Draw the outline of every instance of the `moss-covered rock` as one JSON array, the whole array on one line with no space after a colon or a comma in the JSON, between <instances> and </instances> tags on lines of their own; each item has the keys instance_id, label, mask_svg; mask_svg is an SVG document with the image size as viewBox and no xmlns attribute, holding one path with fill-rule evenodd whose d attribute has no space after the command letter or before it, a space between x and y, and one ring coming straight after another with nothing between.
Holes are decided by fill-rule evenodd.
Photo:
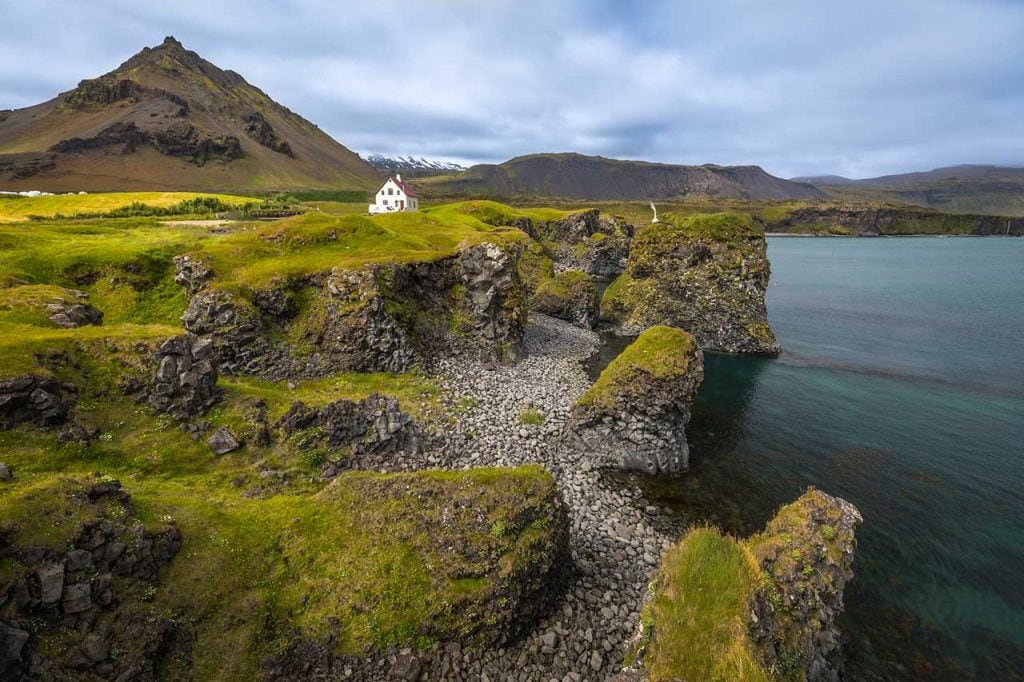
<instances>
[{"instance_id":1,"label":"moss-covered rock","mask_svg":"<svg viewBox=\"0 0 1024 682\"><path fill-rule=\"evenodd\" d=\"M842 670L840 635L836 621L843 607L843 590L852 573L856 526L863 520L854 505L811 488L797 501L782 508L762 533L746 540L733 539L708 526L695 528L665 554L658 574L649 591L639 629L633 640L632 671L653 682L706 679L758 682L770 680L838 680Z\"/></svg>"},{"instance_id":2,"label":"moss-covered rock","mask_svg":"<svg viewBox=\"0 0 1024 682\"><path fill-rule=\"evenodd\" d=\"M172 619L143 612L159 586L159 569L169 563L181 547L181 534L174 524L143 526L128 495L114 478L94 477L79 479L52 479L16 487L6 498L0 516L0 585L0 629L7 638L13 634L21 647L0 653L0 672L8 679L81 679L152 676L164 660L174 655L174 642L183 633Z\"/></svg>"},{"instance_id":3,"label":"moss-covered rock","mask_svg":"<svg viewBox=\"0 0 1024 682\"><path fill-rule=\"evenodd\" d=\"M550 277L545 277L537 286L530 300L530 309L561 319L566 320L586 329L592 328L597 319L599 306L596 287L590 276L580 270L567 270Z\"/></svg>"},{"instance_id":4,"label":"moss-covered rock","mask_svg":"<svg viewBox=\"0 0 1024 682\"><path fill-rule=\"evenodd\" d=\"M656 324L669 324L686 330L692 334L702 349L721 352L775 354L779 348L768 325L765 298L770 272L764 236L749 215L722 213L676 217L668 214L663 222L644 227L632 241L626 270L605 292L601 305L602 317L627 333L636 333Z\"/></svg>"},{"instance_id":5,"label":"moss-covered rock","mask_svg":"<svg viewBox=\"0 0 1024 682\"><path fill-rule=\"evenodd\" d=\"M703 378L703 354L691 336L682 330L664 326L655 326L644 332L605 368L597 380L579 399L574 407L568 433L571 440L596 455L601 463L652 474L677 472L688 467L688 446L684 429L690 420L690 407L696 390Z\"/></svg>"}]
</instances>

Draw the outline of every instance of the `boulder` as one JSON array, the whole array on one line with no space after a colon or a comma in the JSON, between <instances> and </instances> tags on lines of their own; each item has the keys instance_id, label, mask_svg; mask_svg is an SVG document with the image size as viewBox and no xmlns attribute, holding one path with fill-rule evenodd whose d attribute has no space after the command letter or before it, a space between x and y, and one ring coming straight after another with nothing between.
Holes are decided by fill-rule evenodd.
<instances>
[{"instance_id":1,"label":"boulder","mask_svg":"<svg viewBox=\"0 0 1024 682\"><path fill-rule=\"evenodd\" d=\"M10 467L4 463L0 461L0 482L10 482L13 478L13 473Z\"/></svg>"},{"instance_id":2,"label":"boulder","mask_svg":"<svg viewBox=\"0 0 1024 682\"><path fill-rule=\"evenodd\" d=\"M630 254L625 272L607 288L601 304L601 318L616 325L622 334L636 334L654 325L671 325L689 332L705 351L775 355L780 350L768 323L765 299L770 273L764 235L749 216L736 214L702 214L688 217L666 216L665 221L640 230L630 244Z\"/></svg>"},{"instance_id":3,"label":"boulder","mask_svg":"<svg viewBox=\"0 0 1024 682\"><path fill-rule=\"evenodd\" d=\"M52 378L27 375L0 381L0 429L8 429L20 423L32 423L42 426L49 426L61 423L65 420L78 390L71 384L63 383Z\"/></svg>"},{"instance_id":4,"label":"boulder","mask_svg":"<svg viewBox=\"0 0 1024 682\"><path fill-rule=\"evenodd\" d=\"M223 426L216 429L207 440L207 444L216 455L223 455L238 449L242 445L236 436L226 427Z\"/></svg>"},{"instance_id":5,"label":"boulder","mask_svg":"<svg viewBox=\"0 0 1024 682\"><path fill-rule=\"evenodd\" d=\"M0 679L11 680L23 679L24 671L27 657L23 656L25 648L30 636L29 632L4 622L0 620Z\"/></svg>"},{"instance_id":6,"label":"boulder","mask_svg":"<svg viewBox=\"0 0 1024 682\"><path fill-rule=\"evenodd\" d=\"M609 364L595 382L574 406L566 434L571 443L593 455L599 465L608 465L650 474L673 473L687 469L689 451L685 431L693 398L703 377L703 354L691 336L676 328L657 326L646 331Z\"/></svg>"}]
</instances>

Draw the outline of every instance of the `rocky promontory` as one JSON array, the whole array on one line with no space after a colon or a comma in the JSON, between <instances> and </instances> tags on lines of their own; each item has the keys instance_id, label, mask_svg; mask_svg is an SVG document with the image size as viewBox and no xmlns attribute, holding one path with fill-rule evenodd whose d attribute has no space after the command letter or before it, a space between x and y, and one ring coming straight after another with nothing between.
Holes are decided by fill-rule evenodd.
<instances>
[{"instance_id":1,"label":"rocky promontory","mask_svg":"<svg viewBox=\"0 0 1024 682\"><path fill-rule=\"evenodd\" d=\"M664 326L655 326L644 332L605 368L597 380L575 403L568 432L568 439L593 456L597 465L609 465L649 474L676 473L688 467L689 451L685 430L690 418L691 403L703 376L703 355L691 336L682 330Z\"/></svg>"},{"instance_id":2,"label":"rocky promontory","mask_svg":"<svg viewBox=\"0 0 1024 682\"><path fill-rule=\"evenodd\" d=\"M856 543L854 533L862 518L858 510L848 502L811 488L799 500L780 509L763 532L745 540L736 540L706 526L693 529L667 553L647 597L643 621L634 638L632 661L622 679L647 679L658 682L680 679L783 680L833 681L842 678L841 634L836 621L843 609L843 590L851 576Z\"/></svg>"},{"instance_id":3,"label":"rocky promontory","mask_svg":"<svg viewBox=\"0 0 1024 682\"><path fill-rule=\"evenodd\" d=\"M749 215L722 213L685 216L666 215L661 223L653 224L639 231L632 241L626 270L606 291L601 304L602 318L626 334L636 334L656 324L676 326L692 334L703 351L776 355L779 347L768 324L765 298L770 272L764 235Z\"/></svg>"}]
</instances>

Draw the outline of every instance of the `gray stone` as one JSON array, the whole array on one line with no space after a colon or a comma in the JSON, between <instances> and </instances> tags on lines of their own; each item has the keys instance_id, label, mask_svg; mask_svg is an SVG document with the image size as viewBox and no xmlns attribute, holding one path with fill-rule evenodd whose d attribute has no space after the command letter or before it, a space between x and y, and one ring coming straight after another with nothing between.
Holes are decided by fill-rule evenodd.
<instances>
[{"instance_id":1,"label":"gray stone","mask_svg":"<svg viewBox=\"0 0 1024 682\"><path fill-rule=\"evenodd\" d=\"M0 462L0 482L10 482L13 478L13 473L11 469L4 463Z\"/></svg>"},{"instance_id":2,"label":"gray stone","mask_svg":"<svg viewBox=\"0 0 1024 682\"><path fill-rule=\"evenodd\" d=\"M40 588L40 601L44 604L52 604L60 601L64 588L64 573L65 569L63 563L46 563L36 569L36 575Z\"/></svg>"},{"instance_id":3,"label":"gray stone","mask_svg":"<svg viewBox=\"0 0 1024 682\"><path fill-rule=\"evenodd\" d=\"M64 592L62 603L62 607L65 613L71 615L83 612L89 610L93 605L91 598L91 591L89 583L80 583L67 586Z\"/></svg>"},{"instance_id":4,"label":"gray stone","mask_svg":"<svg viewBox=\"0 0 1024 682\"><path fill-rule=\"evenodd\" d=\"M241 447L241 443L233 433L226 427L222 426L215 430L207 440L207 444L216 455L222 455L236 450Z\"/></svg>"}]
</instances>

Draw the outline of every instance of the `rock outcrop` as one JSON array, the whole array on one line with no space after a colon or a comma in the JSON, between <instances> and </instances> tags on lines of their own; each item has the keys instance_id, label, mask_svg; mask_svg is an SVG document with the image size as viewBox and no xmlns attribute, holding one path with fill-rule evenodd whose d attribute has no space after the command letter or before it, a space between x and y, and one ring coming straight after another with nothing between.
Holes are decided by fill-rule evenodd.
<instances>
[{"instance_id":1,"label":"rock outcrop","mask_svg":"<svg viewBox=\"0 0 1024 682\"><path fill-rule=\"evenodd\" d=\"M174 281L185 289L189 295L193 295L204 288L213 275L212 270L204 263L187 255L173 256L175 270Z\"/></svg>"},{"instance_id":2,"label":"rock outcrop","mask_svg":"<svg viewBox=\"0 0 1024 682\"><path fill-rule=\"evenodd\" d=\"M852 566L856 547L855 529L864 520L856 507L848 501L828 495L812 488L794 503L782 508L768 524L764 533L747 542L768 580L755 592L748 631L767 668L788 675L805 675L809 682L840 680L843 667L841 646L842 636L836 621L843 609L844 586L853 576Z\"/></svg>"},{"instance_id":3,"label":"rock outcrop","mask_svg":"<svg viewBox=\"0 0 1024 682\"><path fill-rule=\"evenodd\" d=\"M468 307L469 330L474 336L490 346L492 353L500 359L510 359L514 357L526 318L522 287L516 268L516 254L487 242L478 245L462 249L459 256L460 279L466 289L466 300Z\"/></svg>"},{"instance_id":4,"label":"rock outcrop","mask_svg":"<svg viewBox=\"0 0 1024 682\"><path fill-rule=\"evenodd\" d=\"M231 293L206 287L193 296L182 318L185 330L211 344L211 353L219 369L225 373L258 372L270 364L271 346L265 337L257 310Z\"/></svg>"},{"instance_id":5,"label":"rock outcrop","mask_svg":"<svg viewBox=\"0 0 1024 682\"><path fill-rule=\"evenodd\" d=\"M650 584L640 625L631 641L630 665L616 680L667 682L678 679L803 680L810 682L835 682L843 677L842 637L836 622L842 611L845 585L853 576L852 566L856 546L855 531L863 519L853 504L811 488L795 502L780 509L763 532L743 541L706 526L693 528L665 554L656 579Z\"/></svg>"},{"instance_id":6,"label":"rock outcrop","mask_svg":"<svg viewBox=\"0 0 1024 682\"><path fill-rule=\"evenodd\" d=\"M373 265L358 269L337 269L287 282L274 282L251 293L251 302L239 295L209 285L212 275L203 263L186 255L176 258L176 281L194 294L182 318L186 330L212 344L211 356L225 374L257 374L277 378L324 375L341 371L366 372L403 372L438 352L468 352L500 360L512 359L526 321L525 291L517 268L518 250L486 243L461 248L458 254L433 261ZM296 305L297 291L302 292L303 306Z\"/></svg>"},{"instance_id":7,"label":"rock outcrop","mask_svg":"<svg viewBox=\"0 0 1024 682\"><path fill-rule=\"evenodd\" d=\"M581 270L597 280L609 280L619 275L625 268L634 231L633 226L621 220L601 214L596 208L571 214L561 220L545 221L534 221L527 218L519 219L515 225L550 250L550 255L555 272L566 270Z\"/></svg>"},{"instance_id":8,"label":"rock outcrop","mask_svg":"<svg viewBox=\"0 0 1024 682\"><path fill-rule=\"evenodd\" d=\"M200 339L190 334L169 339L160 345L153 358L157 366L145 401L157 410L168 414L177 421L186 421L209 410L220 399L221 391L217 386L218 372L212 356L213 342L208 339Z\"/></svg>"},{"instance_id":9,"label":"rock outcrop","mask_svg":"<svg viewBox=\"0 0 1024 682\"><path fill-rule=\"evenodd\" d=\"M650 474L673 473L687 469L689 451L685 430L690 418L690 407L696 390L703 378L703 354L690 335L678 329L658 325L646 331L609 364L594 384L576 403L567 432L568 441L596 456L598 465L609 465Z\"/></svg>"},{"instance_id":10,"label":"rock outcrop","mask_svg":"<svg viewBox=\"0 0 1024 682\"><path fill-rule=\"evenodd\" d=\"M598 318L599 306L596 287L590 276L580 270L565 270L548 279L543 280L536 288L530 300L530 306L532 310L571 322L585 329L592 329Z\"/></svg>"},{"instance_id":11,"label":"rock outcrop","mask_svg":"<svg viewBox=\"0 0 1024 682\"><path fill-rule=\"evenodd\" d=\"M299 401L292 403L289 410L274 425L290 443L305 451L321 449L325 452L322 464L322 473L328 478L351 466L365 464L372 466L373 461L366 461L376 455L390 455L396 453L416 454L420 450L422 437L419 428L410 415L401 410L398 401L390 397L374 394L361 401L338 400L319 408L312 408Z\"/></svg>"},{"instance_id":12,"label":"rock outcrop","mask_svg":"<svg viewBox=\"0 0 1024 682\"><path fill-rule=\"evenodd\" d=\"M32 375L26 375L0 381L0 429L8 429L20 423L31 423L43 426L50 426L64 422L77 395L77 390L74 385L51 378Z\"/></svg>"},{"instance_id":13,"label":"rock outcrop","mask_svg":"<svg viewBox=\"0 0 1024 682\"><path fill-rule=\"evenodd\" d=\"M402 372L412 367L415 357L408 335L395 318L388 311L380 283L385 278L379 269L333 272L326 280L327 299L320 304L325 306L323 326L319 328L315 342L319 350L329 355L336 366L352 371L379 371Z\"/></svg>"},{"instance_id":14,"label":"rock outcrop","mask_svg":"<svg viewBox=\"0 0 1024 682\"><path fill-rule=\"evenodd\" d=\"M770 271L764 235L749 216L736 214L711 214L678 218L666 215L665 222L644 227L633 240L626 270L608 289L602 301L602 318L619 326L622 333L634 334L656 324L668 324L689 331L703 350L734 353L778 354L779 347L768 324L765 297Z\"/></svg>"},{"instance_id":15,"label":"rock outcrop","mask_svg":"<svg viewBox=\"0 0 1024 682\"><path fill-rule=\"evenodd\" d=\"M181 547L181 533L172 523L155 532L146 530L136 517L129 496L115 479L94 478L83 481L63 481L54 489L24 493L38 498L21 501L26 505L45 504L68 507L71 520L57 519L53 524L68 534L69 543L51 546L21 543L24 524L46 522L51 513L43 512L40 520L23 519L17 527L3 529L4 542L0 546L0 557L12 561L14 581L2 585L0 603L9 599L12 607L0 624L0 675L5 679L74 679L93 675L108 679L142 679L152 676L179 628L170 619L134 612L122 602L127 590L157 587L160 567L169 563Z\"/></svg>"},{"instance_id":16,"label":"rock outcrop","mask_svg":"<svg viewBox=\"0 0 1024 682\"><path fill-rule=\"evenodd\" d=\"M90 325L102 325L103 312L88 303L88 296L83 292L74 290L70 292L76 297L76 301L68 301L61 297L57 297L45 305L49 319L58 326L64 328L75 328Z\"/></svg>"}]
</instances>

